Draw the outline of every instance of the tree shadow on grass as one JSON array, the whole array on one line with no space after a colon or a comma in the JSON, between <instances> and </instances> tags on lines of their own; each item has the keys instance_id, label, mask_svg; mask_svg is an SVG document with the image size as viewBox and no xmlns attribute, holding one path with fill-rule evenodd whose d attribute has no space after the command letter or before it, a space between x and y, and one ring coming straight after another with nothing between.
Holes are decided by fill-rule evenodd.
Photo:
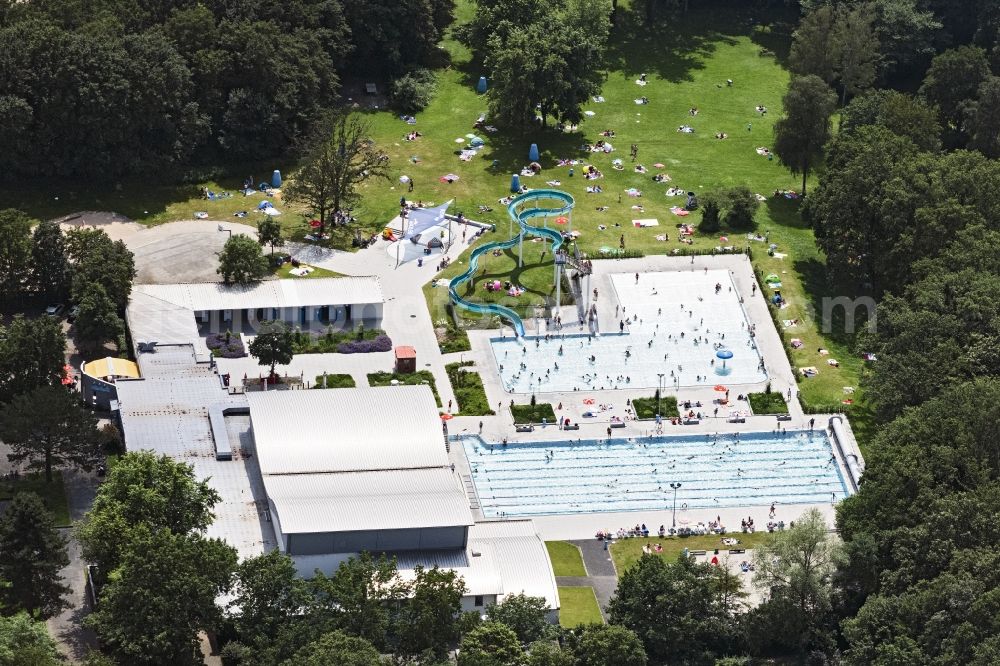
<instances>
[{"instance_id":1,"label":"tree shadow on grass","mask_svg":"<svg viewBox=\"0 0 1000 666\"><path fill-rule=\"evenodd\" d=\"M789 199L783 196L772 196L768 196L766 204L769 216L777 224L784 227L800 229L806 229L810 228L810 224L803 219L800 211L802 199Z\"/></svg>"},{"instance_id":2,"label":"tree shadow on grass","mask_svg":"<svg viewBox=\"0 0 1000 666\"><path fill-rule=\"evenodd\" d=\"M560 159L569 158L586 160L590 153L581 148L588 141L581 131L575 130L570 132L560 131L553 128L545 129L536 127L522 134L507 132L490 135L487 145L489 149L483 161L483 171L519 173L523 167L529 164L528 154L531 144L537 144L540 154L538 162L544 170L556 167ZM546 178L544 173L529 179L521 184L537 187L529 181ZM497 163L496 167L492 166L494 159Z\"/></svg>"},{"instance_id":3,"label":"tree shadow on grass","mask_svg":"<svg viewBox=\"0 0 1000 666\"><path fill-rule=\"evenodd\" d=\"M619 8L617 22L612 30L605 58L606 67L610 71L622 72L628 77L651 74L670 82L692 81L691 71L704 68L703 60L715 50L717 42L728 40L715 26L711 27L702 12L693 12L688 16L665 22L663 17L651 24L645 24L640 2L634 8Z\"/></svg>"}]
</instances>

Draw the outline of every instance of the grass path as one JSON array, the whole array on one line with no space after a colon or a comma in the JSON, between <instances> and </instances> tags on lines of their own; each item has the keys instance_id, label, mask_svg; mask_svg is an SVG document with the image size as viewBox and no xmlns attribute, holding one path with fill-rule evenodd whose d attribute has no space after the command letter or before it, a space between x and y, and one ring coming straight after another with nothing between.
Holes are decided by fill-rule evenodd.
<instances>
[{"instance_id":1,"label":"grass path","mask_svg":"<svg viewBox=\"0 0 1000 666\"><path fill-rule=\"evenodd\" d=\"M549 554L555 576L574 577L582 577L587 575L579 548L571 543L563 541L546 541L545 545Z\"/></svg>"},{"instance_id":2,"label":"grass path","mask_svg":"<svg viewBox=\"0 0 1000 666\"><path fill-rule=\"evenodd\" d=\"M591 586L559 586L558 590L560 601L560 625L566 628L574 628L582 624L590 624L603 622L595 592Z\"/></svg>"}]
</instances>

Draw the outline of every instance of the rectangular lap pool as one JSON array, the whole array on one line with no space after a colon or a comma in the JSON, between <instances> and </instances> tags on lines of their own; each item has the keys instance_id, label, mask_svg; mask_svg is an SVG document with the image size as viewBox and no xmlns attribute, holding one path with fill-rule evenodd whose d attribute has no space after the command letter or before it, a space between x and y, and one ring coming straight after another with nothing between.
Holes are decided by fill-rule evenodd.
<instances>
[{"instance_id":1,"label":"rectangular lap pool","mask_svg":"<svg viewBox=\"0 0 1000 666\"><path fill-rule=\"evenodd\" d=\"M694 508L754 506L775 503L786 504L822 503L842 499L849 493L835 460L830 440L824 431L794 431L782 433L761 433L538 442L501 444L483 441L479 436L462 436L455 438L463 444L483 512L488 517L671 509L673 498L670 483L681 482L676 506Z\"/></svg>"}]
</instances>

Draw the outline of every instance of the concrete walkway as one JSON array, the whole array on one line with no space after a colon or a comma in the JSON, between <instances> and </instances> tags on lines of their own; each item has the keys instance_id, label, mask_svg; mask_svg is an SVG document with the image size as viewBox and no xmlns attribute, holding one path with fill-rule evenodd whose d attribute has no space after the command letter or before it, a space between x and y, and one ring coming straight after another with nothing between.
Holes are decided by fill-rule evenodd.
<instances>
[{"instance_id":1,"label":"concrete walkway","mask_svg":"<svg viewBox=\"0 0 1000 666\"><path fill-rule=\"evenodd\" d=\"M90 610L89 603L86 598L86 586L85 565L79 544L73 536L72 527L60 530L68 542L69 565L61 571L64 583L70 587L70 592L66 599L69 605L65 610L47 622L50 633L56 641L60 650L71 663L81 663L89 650L97 648L98 642L95 634L83 626L83 622ZM81 520L92 504L96 493L97 479L94 474L67 469L62 471L70 517L73 524Z\"/></svg>"}]
</instances>

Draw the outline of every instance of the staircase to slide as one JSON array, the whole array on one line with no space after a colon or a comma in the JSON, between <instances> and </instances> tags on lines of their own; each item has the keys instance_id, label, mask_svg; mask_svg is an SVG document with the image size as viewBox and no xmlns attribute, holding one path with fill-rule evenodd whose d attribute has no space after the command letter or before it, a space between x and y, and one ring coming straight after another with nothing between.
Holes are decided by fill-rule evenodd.
<instances>
[{"instance_id":1,"label":"staircase to slide","mask_svg":"<svg viewBox=\"0 0 1000 666\"><path fill-rule=\"evenodd\" d=\"M471 254L467 271L449 281L449 295L452 303L458 307L473 313L499 316L509 321L517 337L525 336L524 326L520 316L512 309L503 305L487 303L473 303L460 296L458 289L461 285L475 279L479 257L498 249L503 250L511 248L521 243L526 236L536 236L552 241L551 251L554 258L563 241L563 235L559 230L535 226L528 223L542 219L570 214L575 202L572 196L562 191L547 189L531 191L518 195L507 206L508 214L519 226L519 234L505 241L487 243L476 248Z\"/></svg>"}]
</instances>

